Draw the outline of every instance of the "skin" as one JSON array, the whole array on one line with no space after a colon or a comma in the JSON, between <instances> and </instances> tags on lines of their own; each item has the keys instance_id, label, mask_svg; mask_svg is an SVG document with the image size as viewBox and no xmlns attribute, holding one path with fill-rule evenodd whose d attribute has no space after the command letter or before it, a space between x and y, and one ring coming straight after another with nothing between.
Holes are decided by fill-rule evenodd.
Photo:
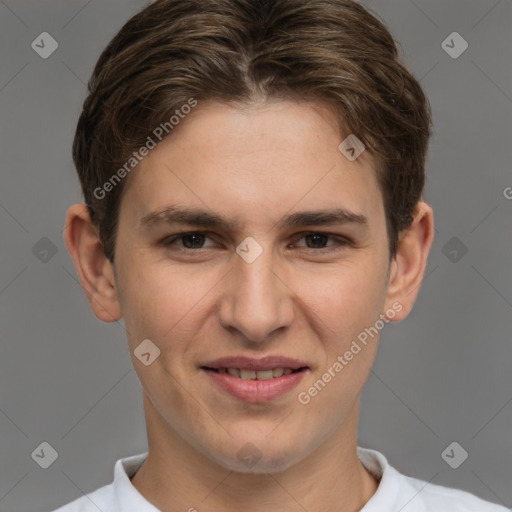
<instances>
[{"instance_id":1,"label":"skin","mask_svg":"<svg viewBox=\"0 0 512 512\"><path fill-rule=\"evenodd\" d=\"M309 389L348 348L357 335L398 304L402 307L390 321L402 321L412 309L423 277L434 230L432 208L420 201L411 227L400 234L399 250L390 263L383 202L369 150L352 163L337 148L347 134L339 134L334 116L325 105L274 100L237 108L216 102L201 103L128 177L121 204L114 266L105 257L96 230L82 204L73 205L67 213L65 239L93 312L106 323L124 317L133 364L142 385L150 454L131 482L146 499L163 511L236 511L242 503L245 511L356 511L363 507L379 486L358 460L356 451L360 395L374 363L379 337L375 336L306 406L298 402L298 393ZM281 355L305 361L310 368L297 388L270 402L248 404L219 391L199 365L207 360L239 354L252 356ZM203 208L240 222L235 231L168 225L142 226L141 218L170 204ZM369 225L275 227L281 216L298 211L341 207L366 216ZM142 364L132 351L148 337L162 352L148 367ZM254 238L264 250L256 260L248 264L235 250L248 235ZM236 454L250 441L262 457L251 469ZM167 245L163 242L183 231L205 233L204 238ZM315 240L304 236L307 231L349 238L349 244L336 247L336 238Z\"/></svg>"}]
</instances>

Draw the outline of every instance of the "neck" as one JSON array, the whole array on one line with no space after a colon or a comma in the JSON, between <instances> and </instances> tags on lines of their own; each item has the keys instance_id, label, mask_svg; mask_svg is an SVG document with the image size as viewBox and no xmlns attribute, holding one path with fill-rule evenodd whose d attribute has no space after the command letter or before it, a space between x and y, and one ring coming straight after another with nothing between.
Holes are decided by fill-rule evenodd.
<instances>
[{"instance_id":1,"label":"neck","mask_svg":"<svg viewBox=\"0 0 512 512\"><path fill-rule=\"evenodd\" d=\"M358 512L377 490L378 483L357 458L357 423L359 408L358 402L346 422L311 455L283 471L272 473L238 473L225 468L200 453L173 431L171 431L144 394L144 405L148 433L149 449L147 458L132 480L134 487L151 503L163 512L203 511L214 512L239 512L242 503L245 512L260 512L268 510L279 510L283 512L295 512L299 510L319 511Z\"/></svg>"}]
</instances>

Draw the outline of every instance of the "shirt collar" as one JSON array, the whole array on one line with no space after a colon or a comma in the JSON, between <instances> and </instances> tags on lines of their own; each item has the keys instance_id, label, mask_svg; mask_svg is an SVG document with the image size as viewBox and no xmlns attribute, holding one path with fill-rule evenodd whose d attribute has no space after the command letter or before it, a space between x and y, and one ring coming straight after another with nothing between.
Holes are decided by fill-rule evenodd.
<instances>
[{"instance_id":1,"label":"shirt collar","mask_svg":"<svg viewBox=\"0 0 512 512\"><path fill-rule=\"evenodd\" d=\"M149 452L143 453L118 460L115 465L113 486L116 509L125 512L161 512L144 498L133 485L130 480L145 460Z\"/></svg>"},{"instance_id":2,"label":"shirt collar","mask_svg":"<svg viewBox=\"0 0 512 512\"><path fill-rule=\"evenodd\" d=\"M360 512L382 512L383 506L390 507L404 506L407 501L413 498L413 493L409 498L403 495L404 490L400 478L404 477L390 466L385 456L374 450L358 447L357 451L358 457L363 465L376 479L380 483L377 490ZM117 460L115 466L113 487L116 507L124 512L161 512L140 494L130 481L147 457L148 451L140 454ZM402 498L407 498L404 503Z\"/></svg>"},{"instance_id":3,"label":"shirt collar","mask_svg":"<svg viewBox=\"0 0 512 512\"><path fill-rule=\"evenodd\" d=\"M385 510L404 511L412 509L406 508L420 493L422 489L419 490L410 484L410 479L399 472L389 464L385 456L381 453L374 450L366 449L358 447L358 456L361 462L370 473L376 478L379 483L377 490L360 512L382 512ZM415 512L427 512L423 500L415 500L412 506Z\"/></svg>"}]
</instances>

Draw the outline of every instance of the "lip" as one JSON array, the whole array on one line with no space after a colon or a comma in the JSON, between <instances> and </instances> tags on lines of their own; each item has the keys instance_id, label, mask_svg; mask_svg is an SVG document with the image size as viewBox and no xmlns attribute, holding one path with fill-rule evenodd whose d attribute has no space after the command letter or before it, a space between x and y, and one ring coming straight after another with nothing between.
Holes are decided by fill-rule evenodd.
<instances>
[{"instance_id":1,"label":"lip","mask_svg":"<svg viewBox=\"0 0 512 512\"><path fill-rule=\"evenodd\" d=\"M296 370L305 367L309 368L305 362L295 359L279 356L266 356L262 358L253 358L245 356L230 356L206 362L199 366L216 369L223 368L237 368L258 371L269 370L279 368L289 368Z\"/></svg>"},{"instance_id":2,"label":"lip","mask_svg":"<svg viewBox=\"0 0 512 512\"><path fill-rule=\"evenodd\" d=\"M268 356L258 359L242 356L231 356L210 361L200 366L202 370L213 382L218 388L239 400L250 403L262 403L274 400L296 387L310 369L303 361L280 356ZM238 368L256 371L270 370L278 368L290 368L296 371L287 375L266 380L246 380L224 373L219 373L213 370L221 368Z\"/></svg>"},{"instance_id":3,"label":"lip","mask_svg":"<svg viewBox=\"0 0 512 512\"><path fill-rule=\"evenodd\" d=\"M226 374L202 368L202 371L211 378L214 383L221 389L237 399L243 401L250 403L259 403L268 402L276 399L297 386L307 372L307 369L299 370L294 373L289 374L267 380L246 380Z\"/></svg>"}]
</instances>

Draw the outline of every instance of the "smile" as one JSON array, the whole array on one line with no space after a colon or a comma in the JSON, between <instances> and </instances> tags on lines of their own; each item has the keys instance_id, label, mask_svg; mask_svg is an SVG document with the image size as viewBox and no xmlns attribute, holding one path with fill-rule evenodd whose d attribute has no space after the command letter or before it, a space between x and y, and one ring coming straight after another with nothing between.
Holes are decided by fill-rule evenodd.
<instances>
[{"instance_id":1,"label":"smile","mask_svg":"<svg viewBox=\"0 0 512 512\"><path fill-rule=\"evenodd\" d=\"M278 368L266 370L255 371L250 369L230 368L220 368L216 369L212 368L205 368L222 374L228 374L233 377L239 378L245 380L268 380L291 374L291 373L301 371L301 369L283 368Z\"/></svg>"},{"instance_id":2,"label":"smile","mask_svg":"<svg viewBox=\"0 0 512 512\"><path fill-rule=\"evenodd\" d=\"M215 389L240 401L251 403L263 403L272 401L284 396L299 384L306 374L310 371L308 367L303 367L295 369L281 367L264 370L257 370L234 368L217 368L201 367L201 369L212 381Z\"/></svg>"}]
</instances>

